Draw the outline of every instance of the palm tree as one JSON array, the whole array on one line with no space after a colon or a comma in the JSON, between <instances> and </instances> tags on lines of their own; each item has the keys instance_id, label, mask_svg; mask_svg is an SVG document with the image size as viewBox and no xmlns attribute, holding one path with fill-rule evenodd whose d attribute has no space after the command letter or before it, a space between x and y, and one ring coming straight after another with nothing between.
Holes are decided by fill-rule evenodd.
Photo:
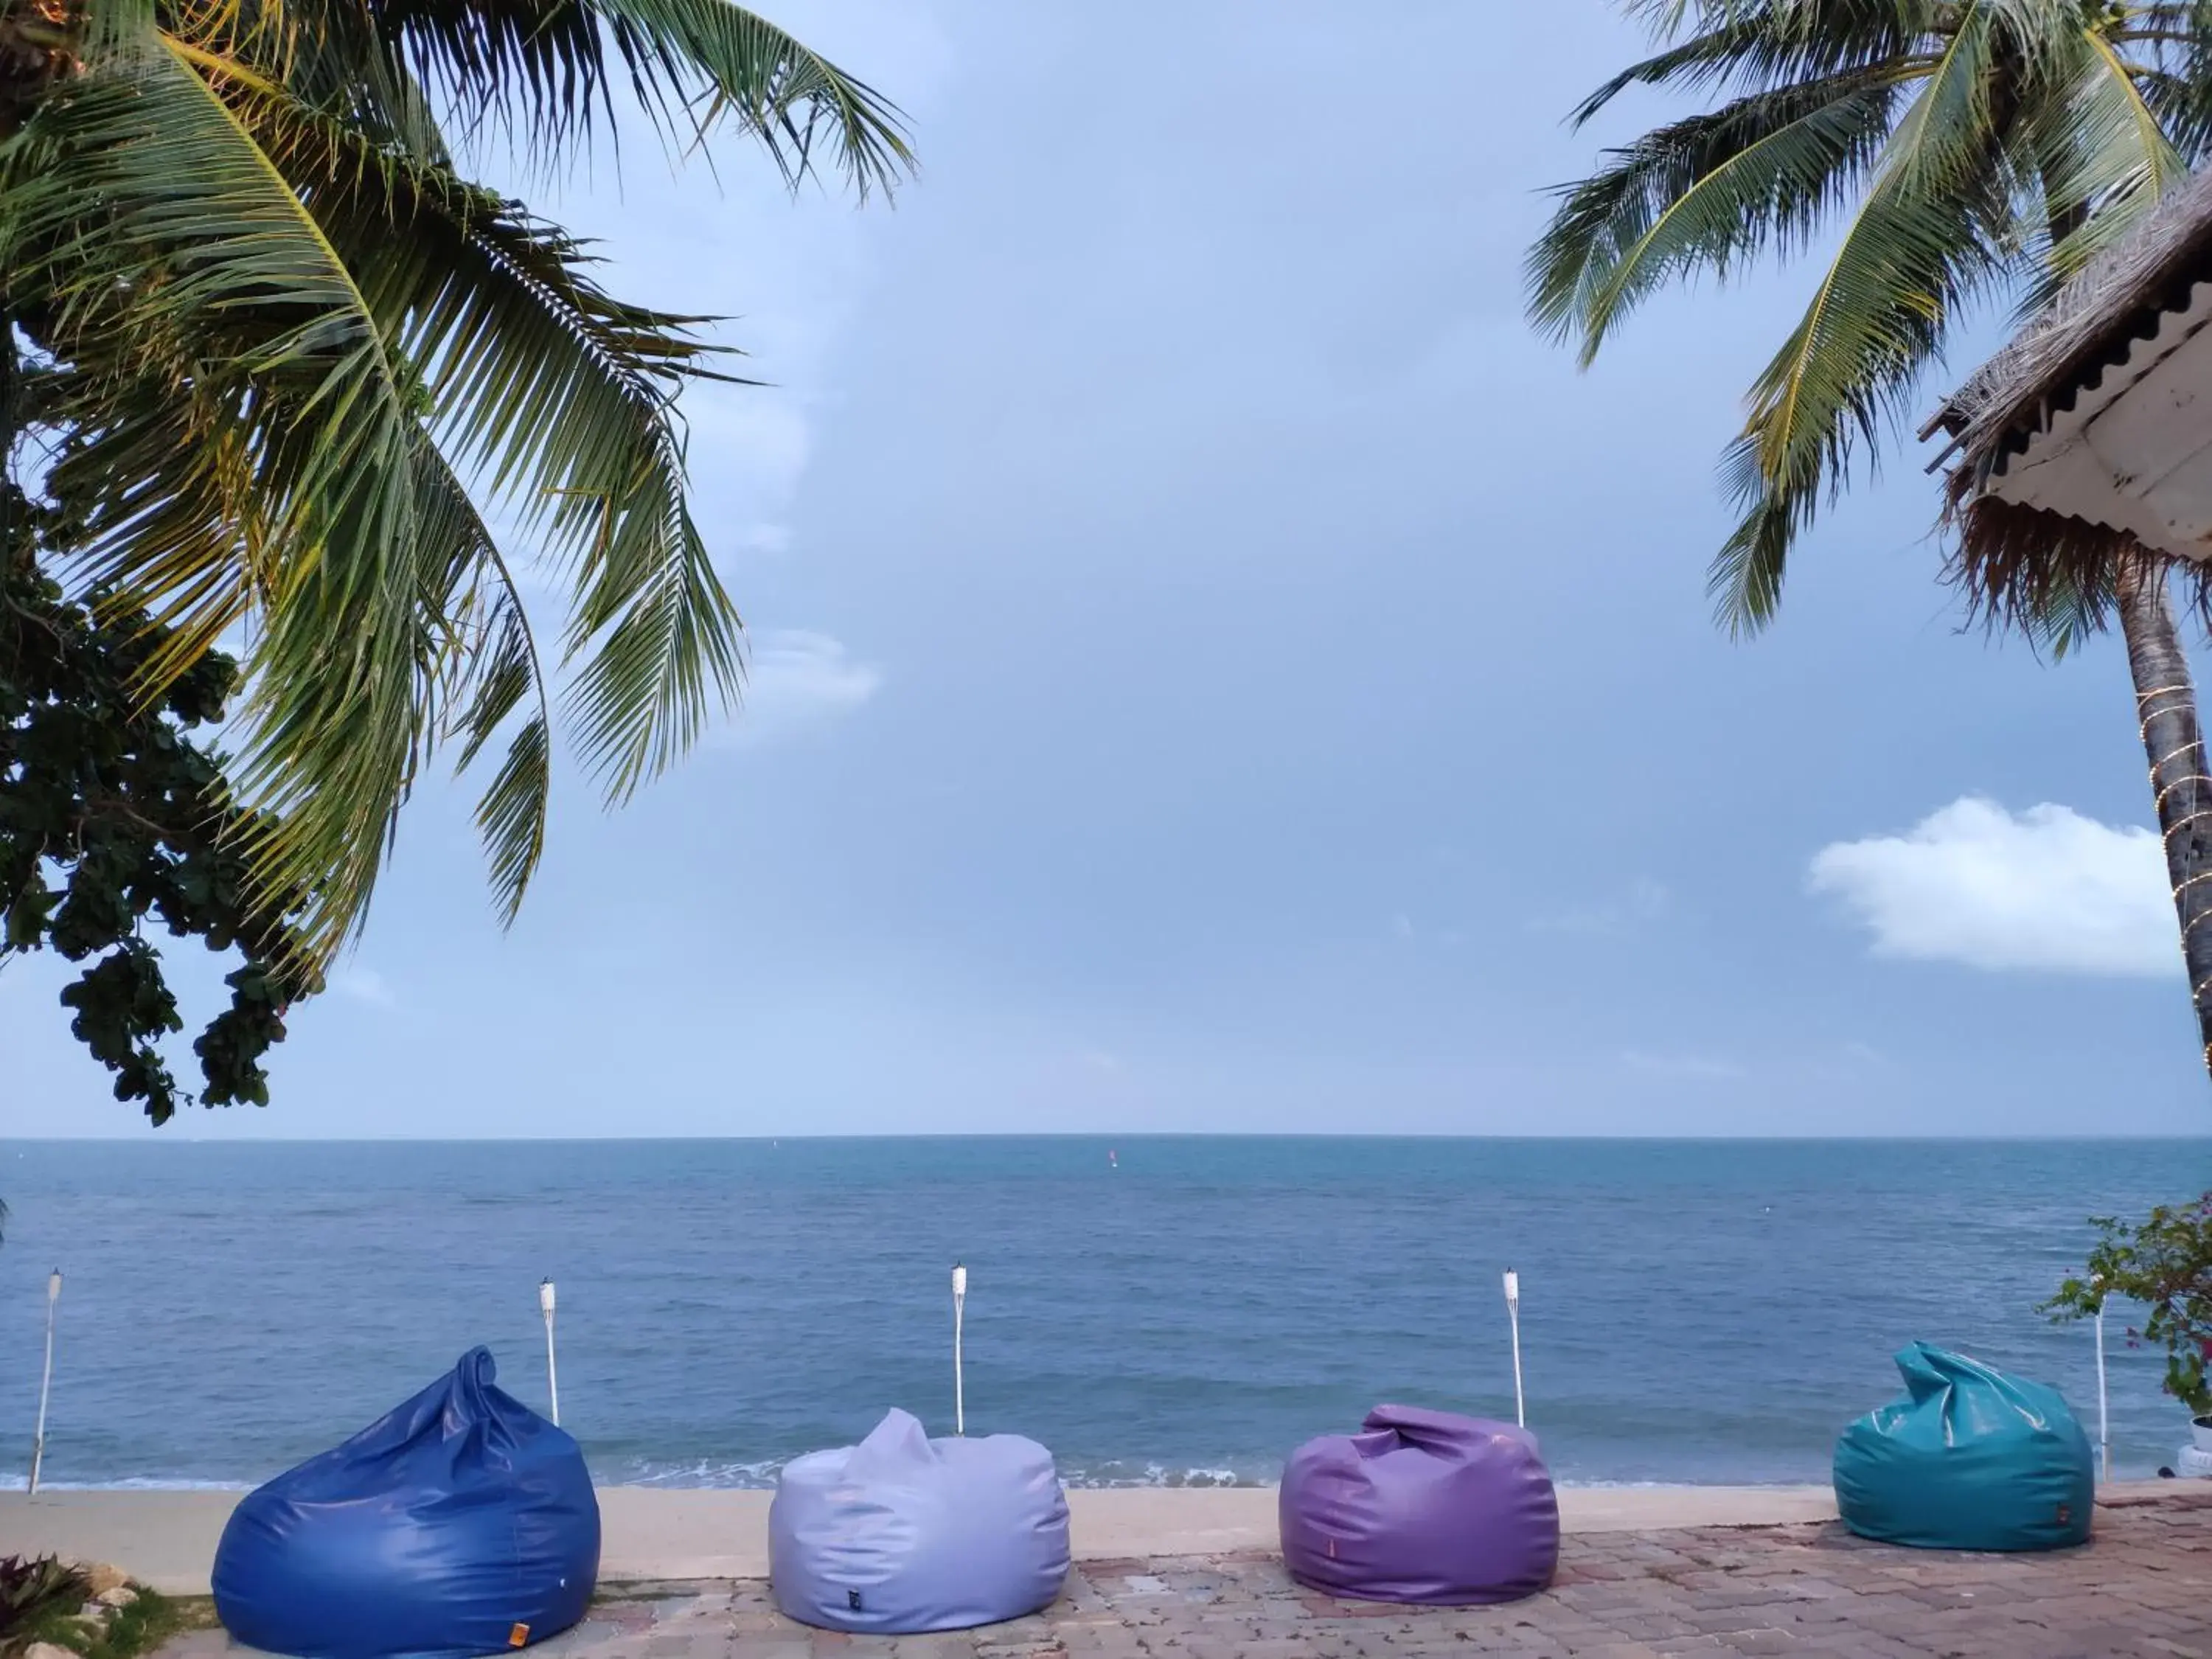
<instances>
[{"instance_id":1,"label":"palm tree","mask_svg":"<svg viewBox=\"0 0 2212 1659\"><path fill-rule=\"evenodd\" d=\"M1745 427L1724 455L1723 477L1742 516L1713 561L1709 583L1722 623L1737 635L1758 630L1775 613L1792 544L1853 477L1872 472L1964 313L2007 295L2039 305L2140 220L2212 149L2212 6L2201 0L1627 0L1626 10L1650 22L1659 50L1598 88L1572 114L1579 126L1632 86L1721 93L1717 106L1659 127L1607 155L1592 177L1560 188L1555 215L1527 261L1532 319L1545 331L1577 344L1585 365L1642 300L1664 285L1708 273L1723 282L1765 256L1785 258L1834 238L1803 316L1749 391ZM2021 617L1961 569L1972 597L2060 649L2117 613L2135 677L2198 1021L2212 1066L2212 883L2184 884L2199 854L2179 785L2203 773L2195 704L2162 572L2136 572L2097 592L2045 588L2042 607Z\"/></svg>"},{"instance_id":2,"label":"palm tree","mask_svg":"<svg viewBox=\"0 0 2212 1659\"><path fill-rule=\"evenodd\" d=\"M224 636L244 634L248 685L231 777L268 827L249 852L269 888L315 894L305 931L322 962L359 926L400 809L423 767L449 744L461 769L496 754L477 813L498 902L511 918L544 848L556 709L611 803L677 759L740 684L741 628L689 507L679 392L723 372L697 319L635 307L597 285L587 251L557 226L468 178L465 159L501 144L556 173L635 111L676 151L749 134L795 184L824 159L866 198L911 166L898 114L876 94L750 11L708 0L0 0L0 441L51 497L70 582L176 629L149 674L149 697ZM568 573L567 616L550 632L525 607L513 574L525 550Z\"/></svg>"}]
</instances>

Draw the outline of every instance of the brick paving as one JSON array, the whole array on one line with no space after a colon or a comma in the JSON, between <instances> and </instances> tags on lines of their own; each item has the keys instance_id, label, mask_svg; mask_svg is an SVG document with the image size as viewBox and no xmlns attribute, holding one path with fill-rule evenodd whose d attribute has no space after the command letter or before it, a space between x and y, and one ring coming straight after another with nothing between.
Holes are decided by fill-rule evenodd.
<instances>
[{"instance_id":1,"label":"brick paving","mask_svg":"<svg viewBox=\"0 0 2212 1659\"><path fill-rule=\"evenodd\" d=\"M2094 1542L2079 1550L2033 1556L1943 1554L1868 1544L1832 1524L1596 1534L1568 1537L1554 1589L1539 1597L1494 1609L1417 1610L1337 1601L1296 1587L1271 1554L1080 1562L1060 1600L1042 1614L974 1632L916 1638L850 1637L807 1630L779 1616L761 1582L627 1586L596 1605L584 1625L531 1651L543 1659L1433 1659L1497 1654L1544 1659L1646 1659L1657 1655L1787 1655L1801 1659L2212 1659L2212 1492L2179 1492L2100 1507ZM219 1631L179 1638L161 1659L220 1659L228 1642Z\"/></svg>"}]
</instances>

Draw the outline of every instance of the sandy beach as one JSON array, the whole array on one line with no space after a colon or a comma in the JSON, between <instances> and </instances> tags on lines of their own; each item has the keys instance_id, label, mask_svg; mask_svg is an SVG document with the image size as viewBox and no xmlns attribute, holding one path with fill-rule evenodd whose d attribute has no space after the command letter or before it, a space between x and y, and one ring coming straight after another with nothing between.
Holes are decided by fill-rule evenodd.
<instances>
[{"instance_id":1,"label":"sandy beach","mask_svg":"<svg viewBox=\"0 0 2212 1659\"><path fill-rule=\"evenodd\" d=\"M214 1549L240 1493L227 1492L60 1492L0 1494L0 1555L47 1553L117 1563L156 1589L176 1594L206 1594ZM611 1487L599 1492L604 1526L602 1579L611 1583L758 1577L767 1573L768 1491ZM1079 1561L1273 1551L1278 1547L1276 1492L1273 1487L1077 1490L1069 1493L1074 1552ZM1573 1534L1690 1527L1773 1525L1829 1519L1837 1512L1828 1487L1714 1487L1561 1489L1562 1527Z\"/></svg>"}]
</instances>

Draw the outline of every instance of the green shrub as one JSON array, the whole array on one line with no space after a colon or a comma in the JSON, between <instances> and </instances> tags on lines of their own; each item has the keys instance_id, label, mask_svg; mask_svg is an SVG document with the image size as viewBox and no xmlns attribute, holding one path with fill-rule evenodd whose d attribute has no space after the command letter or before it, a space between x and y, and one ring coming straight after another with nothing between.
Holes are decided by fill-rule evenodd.
<instances>
[{"instance_id":1,"label":"green shrub","mask_svg":"<svg viewBox=\"0 0 2212 1659\"><path fill-rule=\"evenodd\" d=\"M2212 1415L2212 1382L2207 1382L2207 1360L2212 1354L2212 1193L2188 1205L2155 1207L2146 1220L2132 1226L2108 1216L2090 1218L2101 1235L2079 1275L2069 1278L2042 1310L2061 1322L2095 1316L2109 1297L2118 1297L2144 1310L2142 1324L2126 1330L2130 1344L2163 1346L2167 1358L2164 1389L2197 1416Z\"/></svg>"}]
</instances>

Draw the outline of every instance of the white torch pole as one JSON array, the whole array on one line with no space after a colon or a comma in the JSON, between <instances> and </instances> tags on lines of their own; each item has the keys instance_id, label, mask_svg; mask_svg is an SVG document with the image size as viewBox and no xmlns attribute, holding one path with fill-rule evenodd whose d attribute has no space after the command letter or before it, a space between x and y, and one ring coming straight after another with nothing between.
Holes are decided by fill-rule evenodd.
<instances>
[{"instance_id":1,"label":"white torch pole","mask_svg":"<svg viewBox=\"0 0 2212 1659\"><path fill-rule=\"evenodd\" d=\"M39 1490L52 1378L57 1307L62 1287L62 1275L58 1267L50 1275L48 1282L48 1310L41 1390L34 1439L34 1447L27 1491L34 1495Z\"/></svg>"},{"instance_id":2,"label":"white torch pole","mask_svg":"<svg viewBox=\"0 0 2212 1659\"><path fill-rule=\"evenodd\" d=\"M1510 1321L1516 1395L1516 1423L1524 1428L1526 1423L1521 1351L1518 1327L1519 1285L1517 1273L1509 1268L1504 1272L1504 1285Z\"/></svg>"},{"instance_id":3,"label":"white torch pole","mask_svg":"<svg viewBox=\"0 0 2212 1659\"><path fill-rule=\"evenodd\" d=\"M956 1434L964 1437L964 1381L963 1372L963 1328L965 1296L967 1291L967 1271L963 1265L956 1263L951 1274L954 1310L954 1358L956 1412Z\"/></svg>"},{"instance_id":4,"label":"white torch pole","mask_svg":"<svg viewBox=\"0 0 2212 1659\"><path fill-rule=\"evenodd\" d=\"M2101 1479L2108 1484L2111 1480L2111 1462L2108 1402L2104 1321L2104 1300L2100 1294L2094 1321L2098 1389Z\"/></svg>"},{"instance_id":5,"label":"white torch pole","mask_svg":"<svg viewBox=\"0 0 2212 1659\"><path fill-rule=\"evenodd\" d=\"M554 1281L548 1279L542 1281L539 1289L539 1304L545 1328L550 1413L550 1419L556 1427L560 1422L555 1343L556 1290Z\"/></svg>"}]
</instances>

